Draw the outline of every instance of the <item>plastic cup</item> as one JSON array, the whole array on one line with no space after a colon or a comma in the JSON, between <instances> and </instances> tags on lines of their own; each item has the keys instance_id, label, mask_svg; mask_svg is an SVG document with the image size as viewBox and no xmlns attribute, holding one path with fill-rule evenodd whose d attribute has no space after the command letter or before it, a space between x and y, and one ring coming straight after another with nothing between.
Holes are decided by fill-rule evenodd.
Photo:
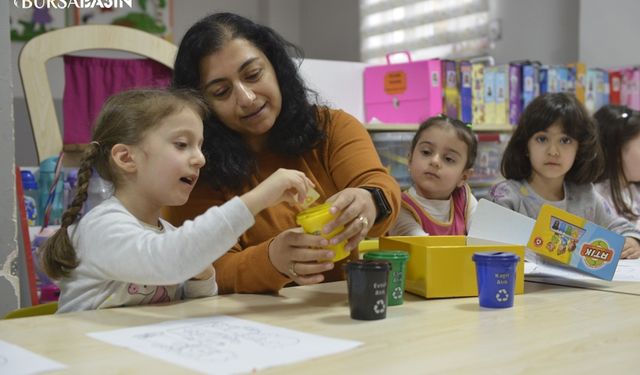
<instances>
[{"instance_id":1,"label":"plastic cup","mask_svg":"<svg viewBox=\"0 0 640 375\"><path fill-rule=\"evenodd\" d=\"M60 291L59 287L54 284L46 284L41 287L40 294L40 300L39 298L40 303L45 303L58 301L60 296Z\"/></svg>"},{"instance_id":2,"label":"plastic cup","mask_svg":"<svg viewBox=\"0 0 640 375\"><path fill-rule=\"evenodd\" d=\"M391 306L403 304L403 299L405 286L406 265L410 255L405 251L385 250L380 250L378 251L374 251L366 252L363 257L366 260L388 261L390 263L391 267L388 286L388 305Z\"/></svg>"},{"instance_id":3,"label":"plastic cup","mask_svg":"<svg viewBox=\"0 0 640 375\"><path fill-rule=\"evenodd\" d=\"M44 214L46 209L49 196L49 190L55 179L55 172L58 156L45 159L41 163L39 169L39 179L38 183L39 189L38 212L37 221L38 225L42 225L44 220ZM61 174L58 180L55 188L53 201L51 204L51 210L48 225L56 224L60 224L63 211L64 174L61 170Z\"/></svg>"},{"instance_id":4,"label":"plastic cup","mask_svg":"<svg viewBox=\"0 0 640 375\"><path fill-rule=\"evenodd\" d=\"M343 231L345 227L341 226L336 228L331 232L327 234L322 233L322 228L336 217L329 212L331 205L329 202L321 205L315 206L304 210L296 216L296 223L302 227L306 234L319 235L329 240L339 233ZM337 244L327 246L327 248L333 250L335 254L332 260L334 263L349 256L350 252L345 249L347 241L345 240Z\"/></svg>"},{"instance_id":5,"label":"plastic cup","mask_svg":"<svg viewBox=\"0 0 640 375\"><path fill-rule=\"evenodd\" d=\"M508 308L513 306L516 275L516 266L520 258L518 255L507 252L477 252L471 257L475 263L480 306L490 308Z\"/></svg>"},{"instance_id":6,"label":"plastic cup","mask_svg":"<svg viewBox=\"0 0 640 375\"><path fill-rule=\"evenodd\" d=\"M350 315L352 319L361 320L376 320L386 318L387 304L387 288L390 265L388 262L359 260L347 263L345 267L347 272L348 295L350 310Z\"/></svg>"},{"instance_id":7,"label":"plastic cup","mask_svg":"<svg viewBox=\"0 0 640 375\"><path fill-rule=\"evenodd\" d=\"M32 242L32 256L36 273L38 294L40 303L52 302L58 300L60 294L60 290L53 280L49 279L41 266L40 261L39 247L43 245L45 241L55 233L55 229L48 227L41 232L37 234Z\"/></svg>"},{"instance_id":8,"label":"plastic cup","mask_svg":"<svg viewBox=\"0 0 640 375\"><path fill-rule=\"evenodd\" d=\"M38 185L35 177L31 171L27 170L21 170L21 176L23 185L24 195L24 201L27 220L29 226L34 226L37 224L38 214L38 202L39 198Z\"/></svg>"}]
</instances>

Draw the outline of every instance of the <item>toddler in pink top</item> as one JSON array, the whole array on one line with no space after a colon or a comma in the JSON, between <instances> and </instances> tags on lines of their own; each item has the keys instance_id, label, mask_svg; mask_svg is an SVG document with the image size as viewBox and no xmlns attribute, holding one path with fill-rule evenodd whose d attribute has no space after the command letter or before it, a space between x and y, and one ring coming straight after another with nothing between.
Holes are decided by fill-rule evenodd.
<instances>
[{"instance_id":1,"label":"toddler in pink top","mask_svg":"<svg viewBox=\"0 0 640 375\"><path fill-rule=\"evenodd\" d=\"M473 172L472 166L477 152L477 140L470 127L461 121L440 115L429 119L421 124L412 141L408 165L413 186L402 194L402 208L397 221L389 232L392 235L466 235L470 216L477 205L477 201L466 182Z\"/></svg>"}]
</instances>

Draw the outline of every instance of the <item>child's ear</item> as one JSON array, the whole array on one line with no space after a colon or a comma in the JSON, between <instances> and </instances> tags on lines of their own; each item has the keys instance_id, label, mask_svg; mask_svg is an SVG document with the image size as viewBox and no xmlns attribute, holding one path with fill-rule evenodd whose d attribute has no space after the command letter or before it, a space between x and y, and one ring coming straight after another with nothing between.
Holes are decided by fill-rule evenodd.
<instances>
[{"instance_id":1,"label":"child's ear","mask_svg":"<svg viewBox=\"0 0 640 375\"><path fill-rule=\"evenodd\" d=\"M462 174L461 179L457 185L457 187L460 187L464 185L472 175L474 170L472 169L474 168L469 168L465 170L464 170Z\"/></svg>"},{"instance_id":2,"label":"child's ear","mask_svg":"<svg viewBox=\"0 0 640 375\"><path fill-rule=\"evenodd\" d=\"M137 168L133 155L133 151L130 146L122 144L117 144L112 147L111 152L111 156L115 164L121 169L125 172L135 172Z\"/></svg>"}]
</instances>

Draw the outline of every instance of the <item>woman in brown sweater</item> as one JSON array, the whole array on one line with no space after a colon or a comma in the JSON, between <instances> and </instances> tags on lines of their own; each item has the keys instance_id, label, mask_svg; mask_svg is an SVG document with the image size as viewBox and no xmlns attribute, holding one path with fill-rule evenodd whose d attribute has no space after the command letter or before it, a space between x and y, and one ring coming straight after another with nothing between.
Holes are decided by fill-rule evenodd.
<instances>
[{"instance_id":1,"label":"woman in brown sweater","mask_svg":"<svg viewBox=\"0 0 640 375\"><path fill-rule=\"evenodd\" d=\"M332 210L341 214L324 228L327 233L342 224L346 229L333 239L337 243L347 238L352 260L357 258L357 244L367 235L378 236L384 233L397 216L400 193L399 186L381 164L368 134L360 122L345 112L310 103L308 97L310 93L298 73L296 61L290 57L289 51L299 57L301 51L271 29L234 14L218 13L203 18L189 29L181 42L176 59L173 82L174 87L193 88L201 91L213 113L205 125L205 141L202 147L208 162L201 172L202 177L185 206L169 208L167 218L175 224L179 224L254 187L279 168L297 169L304 172L315 184L320 196L319 201L332 202ZM305 234L296 226L295 217L301 208L281 204L264 211L256 217L256 224L243 235L233 249L215 262L220 293L254 293L275 292L292 281L302 285L343 279L341 264L328 261L333 255L329 249L318 250L329 245L322 237Z\"/></svg>"}]
</instances>

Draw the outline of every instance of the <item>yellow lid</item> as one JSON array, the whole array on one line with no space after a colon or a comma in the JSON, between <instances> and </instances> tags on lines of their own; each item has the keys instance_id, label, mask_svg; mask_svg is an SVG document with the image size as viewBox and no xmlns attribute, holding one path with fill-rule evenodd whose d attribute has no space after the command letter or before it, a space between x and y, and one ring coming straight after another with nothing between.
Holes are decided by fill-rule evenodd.
<instances>
[{"instance_id":1,"label":"yellow lid","mask_svg":"<svg viewBox=\"0 0 640 375\"><path fill-rule=\"evenodd\" d=\"M325 203L312 207L308 208L302 211L296 215L296 222L300 225L299 221L306 220L315 216L324 215L329 212L329 208L333 205L330 203Z\"/></svg>"}]
</instances>

